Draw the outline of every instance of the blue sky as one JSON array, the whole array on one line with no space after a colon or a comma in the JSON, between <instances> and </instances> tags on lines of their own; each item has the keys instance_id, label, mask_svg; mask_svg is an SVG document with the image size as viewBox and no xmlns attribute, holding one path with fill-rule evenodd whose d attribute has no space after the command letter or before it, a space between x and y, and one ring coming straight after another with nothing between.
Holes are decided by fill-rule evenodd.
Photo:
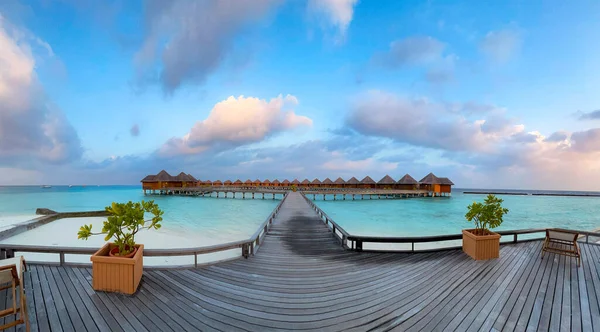
<instances>
[{"instance_id":1,"label":"blue sky","mask_svg":"<svg viewBox=\"0 0 600 332\"><path fill-rule=\"evenodd\" d=\"M600 94L596 93L600 82L600 3L593 1L519 1L487 2L326 0L202 1L182 0L160 1L24 1L6 0L0 6L0 184L80 183L133 184L149 173L186 171L201 179L365 177L381 178L386 173L397 179L408 172L418 179L430 171L451 178L459 187L597 190L600 144Z\"/></svg>"}]
</instances>

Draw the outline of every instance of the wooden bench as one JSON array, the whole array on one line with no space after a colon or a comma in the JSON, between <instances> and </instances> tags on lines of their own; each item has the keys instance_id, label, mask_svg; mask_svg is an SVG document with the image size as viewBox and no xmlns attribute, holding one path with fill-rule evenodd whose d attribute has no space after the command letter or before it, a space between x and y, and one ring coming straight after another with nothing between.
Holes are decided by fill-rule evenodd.
<instances>
[{"instance_id":1,"label":"wooden bench","mask_svg":"<svg viewBox=\"0 0 600 332\"><path fill-rule=\"evenodd\" d=\"M544 243L542 249L541 258L543 259L544 252L550 252L577 258L577 266L580 267L581 255L580 250L577 244L577 240L579 236L579 233L573 231L558 229L547 229Z\"/></svg>"}]
</instances>

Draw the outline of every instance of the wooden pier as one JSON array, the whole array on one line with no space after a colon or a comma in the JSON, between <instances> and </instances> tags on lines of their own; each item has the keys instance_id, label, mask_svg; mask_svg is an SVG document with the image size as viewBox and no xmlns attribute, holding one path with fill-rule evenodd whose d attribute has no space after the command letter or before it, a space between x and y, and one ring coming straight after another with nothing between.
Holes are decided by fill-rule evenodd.
<instances>
[{"instance_id":1,"label":"wooden pier","mask_svg":"<svg viewBox=\"0 0 600 332\"><path fill-rule=\"evenodd\" d=\"M340 331L509 331L517 330L586 331L600 330L600 246L582 243L582 266L578 268L574 259L549 253L540 260L541 241L533 241L502 245L499 259L487 261L474 261L458 250L408 254L356 252L343 249L338 240L299 193L289 193L257 253L253 256L204 267L172 270L146 270L139 291L132 296L92 291L91 285L91 269L86 267L31 265L25 279L32 331L264 331L287 330ZM10 296L4 290L0 294L0 310L10 301Z\"/></svg>"},{"instance_id":2,"label":"wooden pier","mask_svg":"<svg viewBox=\"0 0 600 332\"><path fill-rule=\"evenodd\" d=\"M163 195L194 196L224 198L236 198L241 194L241 199L252 198L269 199L282 198L285 193L291 191L291 188L279 187L279 188L218 186L204 186L202 187L191 187L187 188L175 187L169 187L156 190L144 190L144 195ZM414 190L351 188L297 188L297 191L303 193L314 200L318 198L326 200L328 196L333 196L333 200L353 200L376 199L393 199L423 197L450 197L451 193L438 193L425 190Z\"/></svg>"}]
</instances>

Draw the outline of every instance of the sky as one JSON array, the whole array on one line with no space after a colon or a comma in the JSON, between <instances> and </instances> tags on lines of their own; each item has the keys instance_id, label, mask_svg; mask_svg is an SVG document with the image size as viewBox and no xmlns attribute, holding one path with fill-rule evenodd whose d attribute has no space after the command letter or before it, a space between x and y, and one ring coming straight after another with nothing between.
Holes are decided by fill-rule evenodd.
<instances>
[{"instance_id":1,"label":"sky","mask_svg":"<svg viewBox=\"0 0 600 332\"><path fill-rule=\"evenodd\" d=\"M600 1L506 1L230 0L50 0L28 1L0 0L0 185L37 184L137 184L144 176L164 169L173 174L183 171L203 180L342 178L372 176L376 181L387 174L397 179L408 173L418 180L430 172L449 178L460 188L600 190Z\"/></svg>"}]
</instances>

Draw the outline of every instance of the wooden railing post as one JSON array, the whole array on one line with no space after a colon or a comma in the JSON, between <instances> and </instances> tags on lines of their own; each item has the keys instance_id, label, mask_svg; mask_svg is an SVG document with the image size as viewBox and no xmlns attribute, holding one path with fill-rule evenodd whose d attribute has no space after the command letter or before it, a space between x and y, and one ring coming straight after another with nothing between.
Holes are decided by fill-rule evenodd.
<instances>
[{"instance_id":1,"label":"wooden railing post","mask_svg":"<svg viewBox=\"0 0 600 332\"><path fill-rule=\"evenodd\" d=\"M65 256L64 252L60 252L59 254L60 258L60 264L58 265L63 266L65 262Z\"/></svg>"},{"instance_id":2,"label":"wooden railing post","mask_svg":"<svg viewBox=\"0 0 600 332\"><path fill-rule=\"evenodd\" d=\"M588 242L589 238L589 234L586 234L586 244L590 242Z\"/></svg>"},{"instance_id":3,"label":"wooden railing post","mask_svg":"<svg viewBox=\"0 0 600 332\"><path fill-rule=\"evenodd\" d=\"M517 237L518 237L516 233L515 232L513 242L516 243L517 243L517 239L518 241Z\"/></svg>"},{"instance_id":4,"label":"wooden railing post","mask_svg":"<svg viewBox=\"0 0 600 332\"><path fill-rule=\"evenodd\" d=\"M194 254L194 267L198 268L196 267L198 267L198 261L197 263L198 258L197 255L198 255L196 251Z\"/></svg>"},{"instance_id":5,"label":"wooden railing post","mask_svg":"<svg viewBox=\"0 0 600 332\"><path fill-rule=\"evenodd\" d=\"M362 251L363 249L363 244L362 240L358 239L356 241L355 239L356 247L356 251Z\"/></svg>"},{"instance_id":6,"label":"wooden railing post","mask_svg":"<svg viewBox=\"0 0 600 332\"><path fill-rule=\"evenodd\" d=\"M244 258L248 258L249 254L249 245L250 244L246 243L242 245L242 255Z\"/></svg>"}]
</instances>

